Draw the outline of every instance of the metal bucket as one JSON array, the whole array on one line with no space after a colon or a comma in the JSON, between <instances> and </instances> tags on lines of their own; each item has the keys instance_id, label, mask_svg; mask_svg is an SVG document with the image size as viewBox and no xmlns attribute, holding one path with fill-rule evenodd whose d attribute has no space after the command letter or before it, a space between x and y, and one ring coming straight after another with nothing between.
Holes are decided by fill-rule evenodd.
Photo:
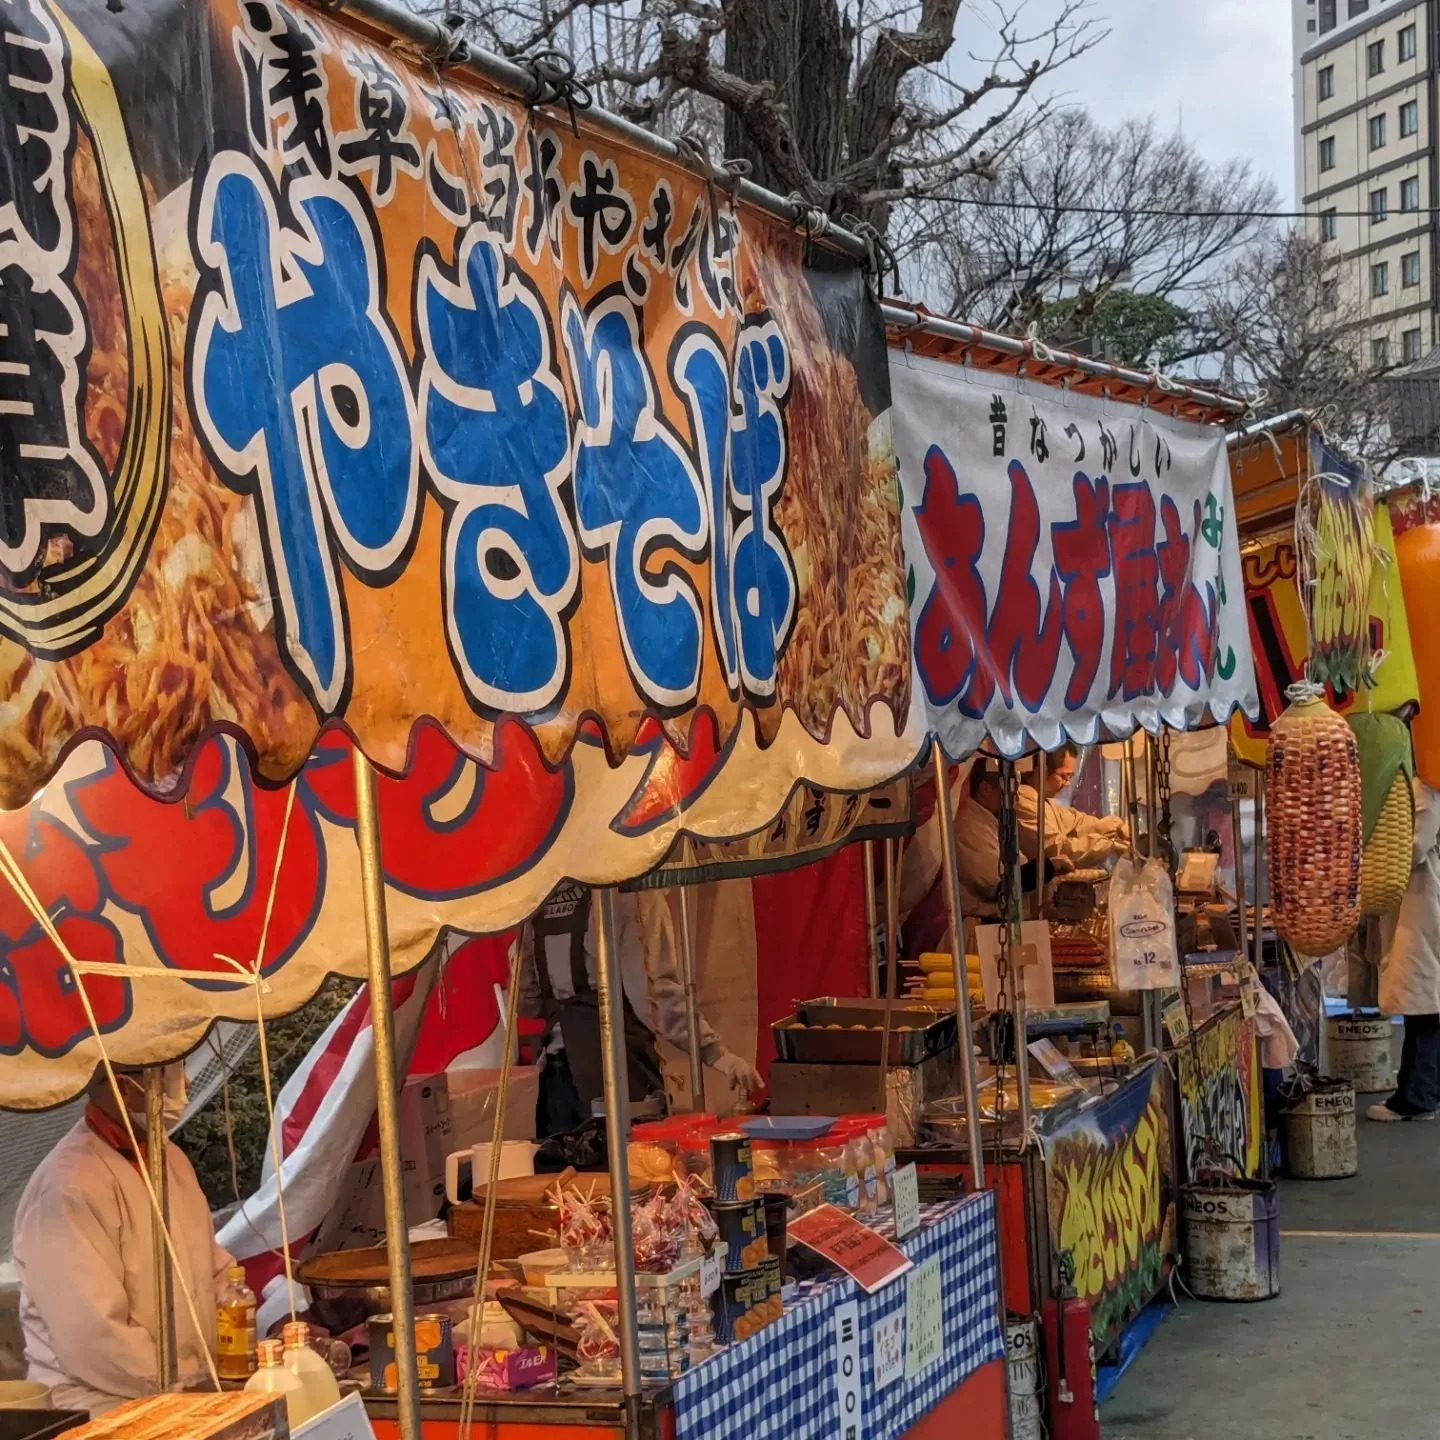
<instances>
[{"instance_id":1,"label":"metal bucket","mask_svg":"<svg viewBox=\"0 0 1440 1440\"><path fill-rule=\"evenodd\" d=\"M1011 1395L1009 1400L1010 1414L1010 1440L1042 1440L1044 1433L1042 1397L1038 1394Z\"/></svg>"},{"instance_id":2,"label":"metal bucket","mask_svg":"<svg viewBox=\"0 0 1440 1440\"><path fill-rule=\"evenodd\" d=\"M1038 1354L1038 1324L1033 1318L1018 1319L1010 1318L1006 1324L1007 1376L1012 1440L1040 1440L1043 1435L1043 1414L1044 1404L1041 1394L1041 1377Z\"/></svg>"},{"instance_id":3,"label":"metal bucket","mask_svg":"<svg viewBox=\"0 0 1440 1440\"><path fill-rule=\"evenodd\" d=\"M1354 1176L1358 1171L1355 1090L1348 1080L1326 1080L1285 1111L1288 1171L1294 1178L1327 1179Z\"/></svg>"},{"instance_id":4,"label":"metal bucket","mask_svg":"<svg viewBox=\"0 0 1440 1440\"><path fill-rule=\"evenodd\" d=\"M1349 1081L1357 1093L1366 1094L1392 1091L1396 1081L1392 1040L1394 1029L1391 1021L1383 1016L1351 1012L1327 1019L1328 1069L1335 1078Z\"/></svg>"},{"instance_id":5,"label":"metal bucket","mask_svg":"<svg viewBox=\"0 0 1440 1440\"><path fill-rule=\"evenodd\" d=\"M1279 1294L1279 1200L1277 1187L1272 1181L1233 1180L1210 1184L1195 1184L1181 1187L1187 1281L1196 1298L1247 1302L1271 1299Z\"/></svg>"}]
</instances>

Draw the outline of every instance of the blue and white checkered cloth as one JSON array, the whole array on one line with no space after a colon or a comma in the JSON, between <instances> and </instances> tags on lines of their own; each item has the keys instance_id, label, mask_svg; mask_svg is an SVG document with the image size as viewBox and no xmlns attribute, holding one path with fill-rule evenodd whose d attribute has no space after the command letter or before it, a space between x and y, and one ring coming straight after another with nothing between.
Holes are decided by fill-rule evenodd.
<instances>
[{"instance_id":1,"label":"blue and white checkered cloth","mask_svg":"<svg viewBox=\"0 0 1440 1440\"><path fill-rule=\"evenodd\" d=\"M911 1382L901 1378L877 1393L873 1385L873 1332L876 1322L906 1308L906 1278L902 1276L871 1296L846 1276L808 1284L779 1321L703 1363L674 1383L676 1430L680 1440L834 1440L841 1432L837 1398L835 1308L854 1298L859 1304L861 1373L864 1414L859 1440L894 1440L981 1366L1005 1355L998 1308L998 1243L993 1195L988 1193L944 1205L922 1207L922 1229L900 1245L917 1266L938 1256L942 1279L944 1346L941 1358ZM874 1221L876 1229L893 1234L893 1221L885 1214Z\"/></svg>"}]
</instances>

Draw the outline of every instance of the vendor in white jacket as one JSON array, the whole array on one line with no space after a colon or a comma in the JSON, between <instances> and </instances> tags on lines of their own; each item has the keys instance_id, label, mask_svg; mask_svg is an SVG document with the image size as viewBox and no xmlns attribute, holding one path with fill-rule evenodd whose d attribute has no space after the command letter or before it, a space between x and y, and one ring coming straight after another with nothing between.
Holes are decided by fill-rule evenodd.
<instances>
[{"instance_id":1,"label":"vendor in white jacket","mask_svg":"<svg viewBox=\"0 0 1440 1440\"><path fill-rule=\"evenodd\" d=\"M13 1255L21 1292L20 1312L30 1379L51 1387L53 1406L100 1415L128 1399L155 1393L158 1367L152 1211L139 1167L145 1160L133 1153L108 1080L102 1075L91 1085L84 1117L64 1136L32 1176L21 1197L14 1222ZM216 1296L231 1258L215 1242L209 1207L187 1157L167 1141L169 1217L181 1277L193 1296L202 1328L198 1334L176 1284L177 1374L182 1384L204 1383L210 1375L204 1352L215 1350ZM133 1075L122 1075L119 1082L142 1150L147 1143L143 1086ZM183 1071L175 1065L167 1070L167 1119L174 1122L183 1106Z\"/></svg>"},{"instance_id":2,"label":"vendor in white jacket","mask_svg":"<svg viewBox=\"0 0 1440 1440\"><path fill-rule=\"evenodd\" d=\"M1102 867L1108 859L1127 848L1129 841L1128 827L1118 817L1095 817L1073 807L1060 804L1056 797L1072 784L1077 769L1078 753L1075 745L1068 743L1047 757L1044 839L1047 857L1068 862L1075 870ZM1022 846L1027 854L1034 855L1038 845L1039 798L1033 783L1023 783L1017 788L1016 811Z\"/></svg>"},{"instance_id":3,"label":"vendor in white jacket","mask_svg":"<svg viewBox=\"0 0 1440 1440\"><path fill-rule=\"evenodd\" d=\"M1369 1119L1390 1122L1434 1119L1440 1104L1440 794L1418 778L1413 782L1416 802L1414 857L1409 886L1397 913L1383 922L1384 953L1379 974L1379 1005L1384 1014L1404 1016L1404 1039L1396 1092L1385 1102L1369 1107Z\"/></svg>"}]
</instances>

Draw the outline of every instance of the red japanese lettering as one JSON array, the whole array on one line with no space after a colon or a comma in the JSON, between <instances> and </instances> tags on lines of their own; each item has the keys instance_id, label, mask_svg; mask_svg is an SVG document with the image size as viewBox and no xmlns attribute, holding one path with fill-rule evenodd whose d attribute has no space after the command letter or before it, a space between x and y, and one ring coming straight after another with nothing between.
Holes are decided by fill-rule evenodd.
<instances>
[{"instance_id":1,"label":"red japanese lettering","mask_svg":"<svg viewBox=\"0 0 1440 1440\"><path fill-rule=\"evenodd\" d=\"M1051 526L1056 569L1064 585L1063 626L1075 665L1066 693L1067 708L1078 709L1087 703L1099 668L1105 641L1105 607L1099 581L1109 575L1111 566L1108 529L1109 482L1103 477L1093 481L1078 471L1073 480L1076 520Z\"/></svg>"},{"instance_id":2,"label":"red japanese lettering","mask_svg":"<svg viewBox=\"0 0 1440 1440\"><path fill-rule=\"evenodd\" d=\"M1031 574L1040 536L1040 512L1025 466L1017 460L1010 463L1011 504L999 588L987 630L986 641L961 707L971 715L983 716L997 688L1008 708L1017 695L1024 709L1039 710L1054 678L1062 630L1063 611L1060 582L1053 565L1049 573L1048 594L1042 617L1041 589Z\"/></svg>"},{"instance_id":3,"label":"red japanese lettering","mask_svg":"<svg viewBox=\"0 0 1440 1440\"><path fill-rule=\"evenodd\" d=\"M1155 503L1148 483L1115 485L1112 494L1112 507L1108 524L1116 592L1116 604L1109 693L1111 698L1121 693L1128 700L1153 692L1160 636L1159 571L1155 541Z\"/></svg>"},{"instance_id":4,"label":"red japanese lettering","mask_svg":"<svg viewBox=\"0 0 1440 1440\"><path fill-rule=\"evenodd\" d=\"M983 649L987 610L985 590L977 568L986 529L981 504L972 493L962 497L952 465L939 447L931 447L925 458L925 487L921 505L914 512L925 552L935 574L935 583L921 610L915 634L916 664L931 701L942 706L955 700L970 679L979 652Z\"/></svg>"},{"instance_id":5,"label":"red japanese lettering","mask_svg":"<svg viewBox=\"0 0 1440 1440\"><path fill-rule=\"evenodd\" d=\"M234 973L222 955L249 967L255 963L277 860L287 801L286 790L263 790L252 784L246 763L229 741L211 740L198 753L184 803L157 802L141 795L127 776L113 762L98 776L70 787L74 807L101 846L100 868L117 902L141 918L160 962L179 968ZM292 954L316 921L324 886L324 857L315 820L296 797L261 963L267 974Z\"/></svg>"}]
</instances>

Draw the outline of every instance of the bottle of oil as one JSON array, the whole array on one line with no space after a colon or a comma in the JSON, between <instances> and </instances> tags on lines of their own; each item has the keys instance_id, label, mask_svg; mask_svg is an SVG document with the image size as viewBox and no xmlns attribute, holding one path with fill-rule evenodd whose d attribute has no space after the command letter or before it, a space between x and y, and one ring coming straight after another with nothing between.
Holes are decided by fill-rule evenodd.
<instances>
[{"instance_id":1,"label":"bottle of oil","mask_svg":"<svg viewBox=\"0 0 1440 1440\"><path fill-rule=\"evenodd\" d=\"M246 1284L244 1268L239 1265L228 1268L226 1286L217 1302L217 1366L220 1377L227 1380L245 1380L254 1373L257 1364L256 1297Z\"/></svg>"},{"instance_id":2,"label":"bottle of oil","mask_svg":"<svg viewBox=\"0 0 1440 1440\"><path fill-rule=\"evenodd\" d=\"M301 1389L291 1403L291 1429L341 1401L341 1397L336 1378L329 1365L309 1344L309 1326L303 1322L293 1321L284 1326L282 1331L286 1366L301 1382Z\"/></svg>"},{"instance_id":3,"label":"bottle of oil","mask_svg":"<svg viewBox=\"0 0 1440 1440\"><path fill-rule=\"evenodd\" d=\"M284 1395L289 1426L292 1430L301 1424L306 1415L301 1406L303 1382L285 1363L283 1342L278 1339L268 1339L258 1342L258 1367L245 1386L246 1392Z\"/></svg>"}]
</instances>

